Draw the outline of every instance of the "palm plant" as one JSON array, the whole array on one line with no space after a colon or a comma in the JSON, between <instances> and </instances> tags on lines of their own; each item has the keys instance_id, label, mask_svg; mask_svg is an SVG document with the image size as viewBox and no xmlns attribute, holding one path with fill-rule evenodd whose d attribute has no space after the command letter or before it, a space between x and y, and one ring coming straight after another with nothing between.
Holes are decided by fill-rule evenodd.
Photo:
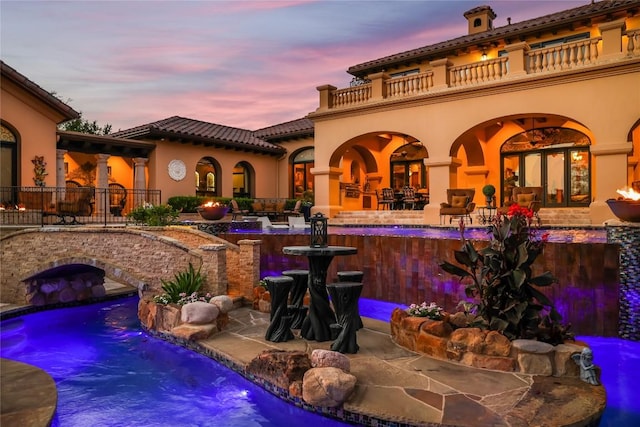
<instances>
[{"instance_id":1,"label":"palm plant","mask_svg":"<svg viewBox=\"0 0 640 427\"><path fill-rule=\"evenodd\" d=\"M162 298L169 303L178 303L183 298L198 292L202 286L205 277L201 274L201 267L196 271L191 263L189 263L189 268L185 271L176 273L173 280L169 281L162 280L162 288L167 298Z\"/></svg>"}]
</instances>

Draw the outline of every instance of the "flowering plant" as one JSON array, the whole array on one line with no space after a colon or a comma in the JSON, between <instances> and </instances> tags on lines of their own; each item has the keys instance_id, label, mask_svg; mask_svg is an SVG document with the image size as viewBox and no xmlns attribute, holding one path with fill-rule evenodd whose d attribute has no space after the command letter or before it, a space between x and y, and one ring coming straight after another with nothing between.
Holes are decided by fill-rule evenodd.
<instances>
[{"instance_id":1,"label":"flowering plant","mask_svg":"<svg viewBox=\"0 0 640 427\"><path fill-rule=\"evenodd\" d=\"M409 316L421 317L425 317L429 318L433 320L440 320L444 317L445 313L442 307L438 306L435 302L431 302L428 306L425 301L419 305L415 304L411 304L406 310Z\"/></svg>"},{"instance_id":2,"label":"flowering plant","mask_svg":"<svg viewBox=\"0 0 640 427\"><path fill-rule=\"evenodd\" d=\"M173 303L181 305L197 301L208 301L212 296L208 293L202 297L198 292L204 282L204 277L201 273L200 268L196 271L190 262L188 270L175 274L174 279L170 281L161 280L164 293L153 297L154 302L161 304L168 304Z\"/></svg>"},{"instance_id":3,"label":"flowering plant","mask_svg":"<svg viewBox=\"0 0 640 427\"><path fill-rule=\"evenodd\" d=\"M572 336L566 327L561 324L561 317L548 297L538 289L551 286L556 280L549 271L537 276L533 276L531 267L537 257L542 251L549 235L545 234L539 236L537 228L531 227L533 212L527 208L512 204L506 216L498 214L488 229L491 238L488 246L478 251L464 236L464 222L460 223L462 249L454 252L455 260L460 266L445 261L439 265L445 271L459 277L464 284L467 297L471 298L483 328L501 332L510 339L536 339L553 344L557 344Z\"/></svg>"}]
</instances>

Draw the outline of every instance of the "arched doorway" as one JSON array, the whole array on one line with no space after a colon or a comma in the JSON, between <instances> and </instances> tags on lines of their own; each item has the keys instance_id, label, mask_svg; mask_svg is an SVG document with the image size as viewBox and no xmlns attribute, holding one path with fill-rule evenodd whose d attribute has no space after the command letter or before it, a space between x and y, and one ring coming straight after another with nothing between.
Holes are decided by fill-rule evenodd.
<instances>
[{"instance_id":1,"label":"arched doorway","mask_svg":"<svg viewBox=\"0 0 640 427\"><path fill-rule=\"evenodd\" d=\"M15 204L15 198L11 188L17 186L18 166L17 158L18 144L18 139L15 133L3 124L0 124L0 185L1 191L0 198L0 202L3 206Z\"/></svg>"},{"instance_id":2,"label":"arched doorway","mask_svg":"<svg viewBox=\"0 0 640 427\"><path fill-rule=\"evenodd\" d=\"M292 184L292 193L293 198L300 199L304 198L305 191L306 193L313 192L313 177L310 171L314 166L314 148L304 148L291 156L292 168L292 176L290 180Z\"/></svg>"},{"instance_id":3,"label":"arched doorway","mask_svg":"<svg viewBox=\"0 0 640 427\"><path fill-rule=\"evenodd\" d=\"M542 206L551 207L580 207L589 206L591 199L591 169L590 148L591 142L588 136L578 130L560 127L535 127L535 121L531 118L531 128L510 138L502 145L500 154L502 199L503 204L511 194L514 186L543 187L543 195Z\"/></svg>"},{"instance_id":4,"label":"arched doorway","mask_svg":"<svg viewBox=\"0 0 640 427\"><path fill-rule=\"evenodd\" d=\"M233 198L252 198L253 176L253 168L246 162L238 162L233 169L233 175L232 179L233 185Z\"/></svg>"},{"instance_id":5,"label":"arched doorway","mask_svg":"<svg viewBox=\"0 0 640 427\"><path fill-rule=\"evenodd\" d=\"M422 189L428 189L428 179L427 170L423 160L428 157L427 151L423 144L418 141L414 141L399 147L390 155L391 185L394 190L399 191L406 186L412 187L417 190Z\"/></svg>"},{"instance_id":6,"label":"arched doorway","mask_svg":"<svg viewBox=\"0 0 640 427\"><path fill-rule=\"evenodd\" d=\"M198 162L196 166L195 177L196 195L206 196L210 197L215 196L220 196L221 181L220 165L216 160L210 157L203 157Z\"/></svg>"}]
</instances>

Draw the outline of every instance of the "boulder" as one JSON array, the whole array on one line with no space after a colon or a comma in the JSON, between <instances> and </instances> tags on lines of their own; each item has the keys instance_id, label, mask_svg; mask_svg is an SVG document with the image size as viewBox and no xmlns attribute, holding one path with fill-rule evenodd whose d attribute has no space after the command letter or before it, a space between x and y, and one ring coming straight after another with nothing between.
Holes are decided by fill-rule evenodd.
<instances>
[{"instance_id":1,"label":"boulder","mask_svg":"<svg viewBox=\"0 0 640 427\"><path fill-rule=\"evenodd\" d=\"M212 334L216 331L216 326L213 324L182 324L172 329L170 333L175 336L182 339L195 341L208 338Z\"/></svg>"},{"instance_id":2,"label":"boulder","mask_svg":"<svg viewBox=\"0 0 640 427\"><path fill-rule=\"evenodd\" d=\"M199 324L212 323L215 321L220 311L216 305L207 303L202 301L196 301L196 302L185 304L182 308L181 321L185 323Z\"/></svg>"},{"instance_id":3,"label":"boulder","mask_svg":"<svg viewBox=\"0 0 640 427\"><path fill-rule=\"evenodd\" d=\"M214 296L208 303L216 305L219 309L221 313L228 313L234 308L233 301L230 296L224 295L220 295L218 296Z\"/></svg>"},{"instance_id":4,"label":"boulder","mask_svg":"<svg viewBox=\"0 0 640 427\"><path fill-rule=\"evenodd\" d=\"M285 351L274 349L269 350L265 350L257 356L247 365L246 372L257 377L265 380L287 391L293 382L302 380L306 371L311 370L311 363L307 353L300 351Z\"/></svg>"},{"instance_id":5,"label":"boulder","mask_svg":"<svg viewBox=\"0 0 640 427\"><path fill-rule=\"evenodd\" d=\"M348 357L341 353L334 351L319 349L314 349L311 355L311 366L315 368L322 367L333 367L338 368L348 373L350 372L350 360Z\"/></svg>"},{"instance_id":6,"label":"boulder","mask_svg":"<svg viewBox=\"0 0 640 427\"><path fill-rule=\"evenodd\" d=\"M311 368L304 374L303 383L303 397L304 401L311 405L321 407L335 407L341 405L350 396L354 389L357 380L356 377L337 368L332 367Z\"/></svg>"}]
</instances>

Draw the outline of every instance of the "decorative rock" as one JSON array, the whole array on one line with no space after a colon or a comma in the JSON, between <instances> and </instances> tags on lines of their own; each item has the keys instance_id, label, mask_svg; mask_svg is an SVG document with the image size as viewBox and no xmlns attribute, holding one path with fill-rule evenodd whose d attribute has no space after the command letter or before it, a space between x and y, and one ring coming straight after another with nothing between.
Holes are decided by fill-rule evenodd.
<instances>
[{"instance_id":1,"label":"decorative rock","mask_svg":"<svg viewBox=\"0 0 640 427\"><path fill-rule=\"evenodd\" d=\"M106 290L104 286L105 285L96 285L91 288L91 293L93 297L98 298L102 297L106 295Z\"/></svg>"},{"instance_id":2,"label":"decorative rock","mask_svg":"<svg viewBox=\"0 0 640 427\"><path fill-rule=\"evenodd\" d=\"M422 325L420 326L420 330L432 335L439 337L448 337L453 331L452 325L448 323L441 320L426 319Z\"/></svg>"},{"instance_id":3,"label":"decorative rock","mask_svg":"<svg viewBox=\"0 0 640 427\"><path fill-rule=\"evenodd\" d=\"M292 397L297 398L302 398L303 386L303 385L302 381L294 381L290 384L289 389L289 393Z\"/></svg>"},{"instance_id":4,"label":"decorative rock","mask_svg":"<svg viewBox=\"0 0 640 427\"><path fill-rule=\"evenodd\" d=\"M58 290L58 288L57 283L47 282L49 283L45 283L40 286L40 291L47 295L52 293L53 292Z\"/></svg>"},{"instance_id":5,"label":"decorative rock","mask_svg":"<svg viewBox=\"0 0 640 427\"><path fill-rule=\"evenodd\" d=\"M506 357L510 355L511 349L511 341L507 337L500 333L496 331L489 331L485 338L484 354L491 356L499 356Z\"/></svg>"},{"instance_id":6,"label":"decorative rock","mask_svg":"<svg viewBox=\"0 0 640 427\"><path fill-rule=\"evenodd\" d=\"M228 325L230 319L228 313L220 313L216 319L216 326L219 331L223 331L221 330Z\"/></svg>"},{"instance_id":7,"label":"decorative rock","mask_svg":"<svg viewBox=\"0 0 640 427\"><path fill-rule=\"evenodd\" d=\"M155 326L156 324L156 330L161 331L169 331L175 327L180 324L181 310L179 306L175 305L170 305L156 304L157 308Z\"/></svg>"},{"instance_id":8,"label":"decorative rock","mask_svg":"<svg viewBox=\"0 0 640 427\"><path fill-rule=\"evenodd\" d=\"M155 325L155 320L157 309L156 303L144 299L140 299L138 305L138 310L137 314L140 321L145 328L150 329L154 329Z\"/></svg>"},{"instance_id":9,"label":"decorative rock","mask_svg":"<svg viewBox=\"0 0 640 427\"><path fill-rule=\"evenodd\" d=\"M196 301L196 302L185 304L182 308L181 321L185 323L200 324L213 323L217 317L220 311L216 305L207 303L202 301Z\"/></svg>"},{"instance_id":10,"label":"decorative rock","mask_svg":"<svg viewBox=\"0 0 640 427\"><path fill-rule=\"evenodd\" d=\"M574 376L576 377L580 375L580 370L577 364L575 364L572 358L572 354L581 352L584 347L576 344L560 344L555 347L554 366L554 376Z\"/></svg>"},{"instance_id":11,"label":"decorative rock","mask_svg":"<svg viewBox=\"0 0 640 427\"><path fill-rule=\"evenodd\" d=\"M333 367L338 368L348 373L350 372L350 359L342 353L334 351L319 349L314 349L311 355L311 366L315 368L322 367Z\"/></svg>"},{"instance_id":12,"label":"decorative rock","mask_svg":"<svg viewBox=\"0 0 640 427\"><path fill-rule=\"evenodd\" d=\"M263 287L261 286L257 286L253 288L253 297L252 308L255 310L259 310L259 302L262 298L262 296L266 291L267 290Z\"/></svg>"},{"instance_id":13,"label":"decorative rock","mask_svg":"<svg viewBox=\"0 0 640 427\"><path fill-rule=\"evenodd\" d=\"M472 352L482 354L484 349L484 342L485 334L478 328L462 328L454 331L451 335L448 345L448 351L455 353Z\"/></svg>"},{"instance_id":14,"label":"decorative rock","mask_svg":"<svg viewBox=\"0 0 640 427\"><path fill-rule=\"evenodd\" d=\"M325 407L335 407L340 405L350 396L354 389L357 380L356 377L337 368L331 367L323 367L309 369L304 375L303 382L303 398L305 402L314 406Z\"/></svg>"},{"instance_id":15,"label":"decorative rock","mask_svg":"<svg viewBox=\"0 0 640 427\"><path fill-rule=\"evenodd\" d=\"M418 335L415 342L415 351L434 357L442 359L447 359L447 348L448 340L422 331Z\"/></svg>"},{"instance_id":16,"label":"decorative rock","mask_svg":"<svg viewBox=\"0 0 640 427\"><path fill-rule=\"evenodd\" d=\"M449 315L449 323L457 328L455 329L469 327L469 326L475 317L474 315L467 315L463 312L456 312L456 313Z\"/></svg>"},{"instance_id":17,"label":"decorative rock","mask_svg":"<svg viewBox=\"0 0 640 427\"><path fill-rule=\"evenodd\" d=\"M257 377L265 380L283 389L288 390L292 382L303 380L304 375L311 367L311 363L308 354L301 351L286 351L271 349L273 350L265 350L257 356L247 365L246 372Z\"/></svg>"},{"instance_id":18,"label":"decorative rock","mask_svg":"<svg viewBox=\"0 0 640 427\"><path fill-rule=\"evenodd\" d=\"M258 301L258 310L261 312L265 313L269 313L271 310L271 302L262 299Z\"/></svg>"},{"instance_id":19,"label":"decorative rock","mask_svg":"<svg viewBox=\"0 0 640 427\"><path fill-rule=\"evenodd\" d=\"M67 287L60 291L59 296L59 302L66 303L71 302L76 300L76 292L71 288Z\"/></svg>"},{"instance_id":20,"label":"decorative rock","mask_svg":"<svg viewBox=\"0 0 640 427\"><path fill-rule=\"evenodd\" d=\"M233 300L229 296L225 295L221 295L215 296L208 302L215 305L219 308L220 313L227 313L233 309Z\"/></svg>"},{"instance_id":21,"label":"decorative rock","mask_svg":"<svg viewBox=\"0 0 640 427\"><path fill-rule=\"evenodd\" d=\"M188 340L199 340L208 338L212 333L216 331L216 326L213 324L183 324L171 329L170 333L176 337Z\"/></svg>"},{"instance_id":22,"label":"decorative rock","mask_svg":"<svg viewBox=\"0 0 640 427\"><path fill-rule=\"evenodd\" d=\"M472 353L470 352L463 354L460 362L466 365L484 369L500 370L502 371L513 372L515 369L515 360L509 357L491 356Z\"/></svg>"},{"instance_id":23,"label":"decorative rock","mask_svg":"<svg viewBox=\"0 0 640 427\"><path fill-rule=\"evenodd\" d=\"M512 342L512 349L518 353L548 354L552 352L554 347L550 344L534 340L518 339L513 341Z\"/></svg>"}]
</instances>

